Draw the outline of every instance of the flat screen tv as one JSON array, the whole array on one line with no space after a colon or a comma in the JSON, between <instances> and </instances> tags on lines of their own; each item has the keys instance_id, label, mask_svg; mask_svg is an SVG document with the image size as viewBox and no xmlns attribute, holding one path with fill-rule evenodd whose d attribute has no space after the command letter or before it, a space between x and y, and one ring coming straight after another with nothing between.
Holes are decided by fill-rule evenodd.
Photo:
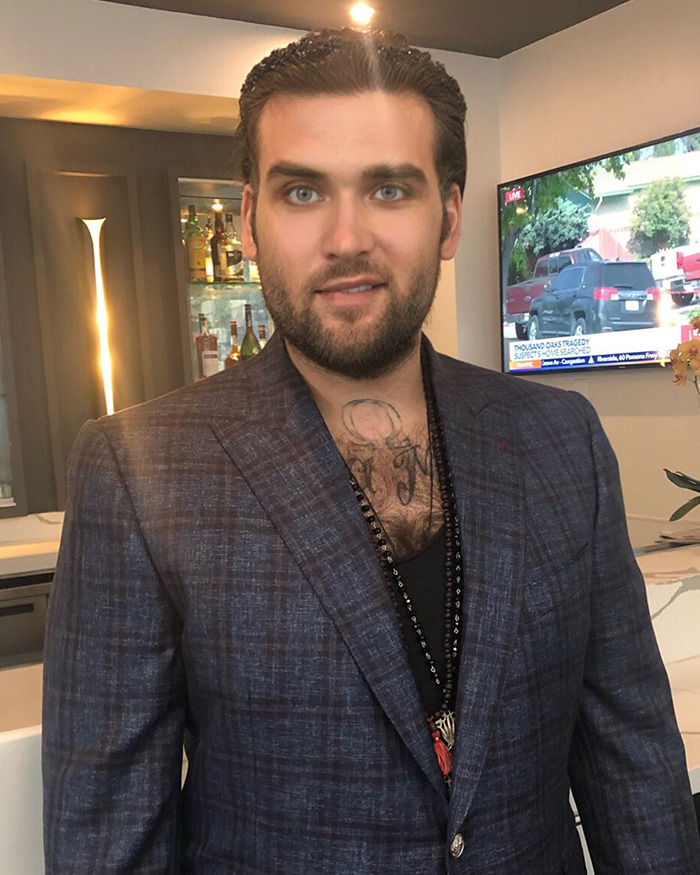
<instances>
[{"instance_id":1,"label":"flat screen tv","mask_svg":"<svg viewBox=\"0 0 700 875\"><path fill-rule=\"evenodd\" d=\"M700 315L700 128L572 165L498 185L503 371L525 373L633 366L664 362L675 345L694 336L690 320Z\"/></svg>"}]
</instances>

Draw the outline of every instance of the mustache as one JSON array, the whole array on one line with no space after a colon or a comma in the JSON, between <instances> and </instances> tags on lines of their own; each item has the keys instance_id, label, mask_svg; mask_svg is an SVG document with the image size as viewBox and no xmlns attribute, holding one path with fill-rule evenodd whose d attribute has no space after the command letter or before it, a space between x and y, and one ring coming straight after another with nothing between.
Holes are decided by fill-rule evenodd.
<instances>
[{"instance_id":1,"label":"mustache","mask_svg":"<svg viewBox=\"0 0 700 875\"><path fill-rule=\"evenodd\" d=\"M362 257L352 259L339 262L312 275L305 284L305 291L313 292L332 282L357 276L367 274L377 277L381 283L390 286L394 282L393 274L385 268L373 264L369 259Z\"/></svg>"}]
</instances>

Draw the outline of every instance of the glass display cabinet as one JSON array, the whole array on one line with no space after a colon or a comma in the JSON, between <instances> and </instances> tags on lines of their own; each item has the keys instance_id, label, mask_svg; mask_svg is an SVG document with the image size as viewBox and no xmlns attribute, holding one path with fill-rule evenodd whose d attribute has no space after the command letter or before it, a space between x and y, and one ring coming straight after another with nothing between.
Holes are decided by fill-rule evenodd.
<instances>
[{"instance_id":1,"label":"glass display cabinet","mask_svg":"<svg viewBox=\"0 0 700 875\"><path fill-rule=\"evenodd\" d=\"M236 344L247 352L250 346L250 332L245 346L246 331L252 328L258 347L263 346L273 329L262 295L256 265L243 257L240 239L242 186L229 181L185 178L177 177L177 193L181 240L182 285L181 306L186 377L194 381L224 368ZM216 350L216 358L210 352L203 366L202 345L208 350L212 347ZM248 326L245 321L248 306L250 315ZM232 339L232 329L237 332L237 339Z\"/></svg>"}]
</instances>

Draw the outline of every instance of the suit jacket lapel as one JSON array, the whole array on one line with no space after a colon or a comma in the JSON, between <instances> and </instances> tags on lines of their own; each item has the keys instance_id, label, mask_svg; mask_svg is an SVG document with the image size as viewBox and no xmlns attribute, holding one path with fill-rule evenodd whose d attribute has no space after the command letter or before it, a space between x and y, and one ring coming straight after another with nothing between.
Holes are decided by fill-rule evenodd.
<instances>
[{"instance_id":1,"label":"suit jacket lapel","mask_svg":"<svg viewBox=\"0 0 700 875\"><path fill-rule=\"evenodd\" d=\"M479 388L480 372L473 368L473 379L466 383L463 369L448 360L432 357L437 400L444 429L460 521L463 563L463 593L461 643L457 706L457 731L454 754L453 790L450 809L450 830L459 830L471 803L485 760L518 621L525 545L525 510L517 436L508 413L498 404L498 399L482 394Z\"/></svg>"},{"instance_id":2,"label":"suit jacket lapel","mask_svg":"<svg viewBox=\"0 0 700 875\"><path fill-rule=\"evenodd\" d=\"M347 645L384 711L434 786L442 792L442 784L417 691L387 588L342 460L304 381L290 362L281 341L270 341L247 392L246 409L259 412L242 427L240 420L217 416L212 423L215 434L261 503Z\"/></svg>"}]
</instances>

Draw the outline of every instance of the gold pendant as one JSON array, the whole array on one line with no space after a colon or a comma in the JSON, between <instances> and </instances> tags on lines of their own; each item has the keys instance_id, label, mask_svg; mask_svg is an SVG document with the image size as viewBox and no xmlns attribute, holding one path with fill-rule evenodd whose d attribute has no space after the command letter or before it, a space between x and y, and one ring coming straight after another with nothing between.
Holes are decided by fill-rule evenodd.
<instances>
[{"instance_id":1,"label":"gold pendant","mask_svg":"<svg viewBox=\"0 0 700 875\"><path fill-rule=\"evenodd\" d=\"M447 747L451 751L454 745L456 724L454 712L450 711L445 711L439 718L435 719L435 723Z\"/></svg>"}]
</instances>

